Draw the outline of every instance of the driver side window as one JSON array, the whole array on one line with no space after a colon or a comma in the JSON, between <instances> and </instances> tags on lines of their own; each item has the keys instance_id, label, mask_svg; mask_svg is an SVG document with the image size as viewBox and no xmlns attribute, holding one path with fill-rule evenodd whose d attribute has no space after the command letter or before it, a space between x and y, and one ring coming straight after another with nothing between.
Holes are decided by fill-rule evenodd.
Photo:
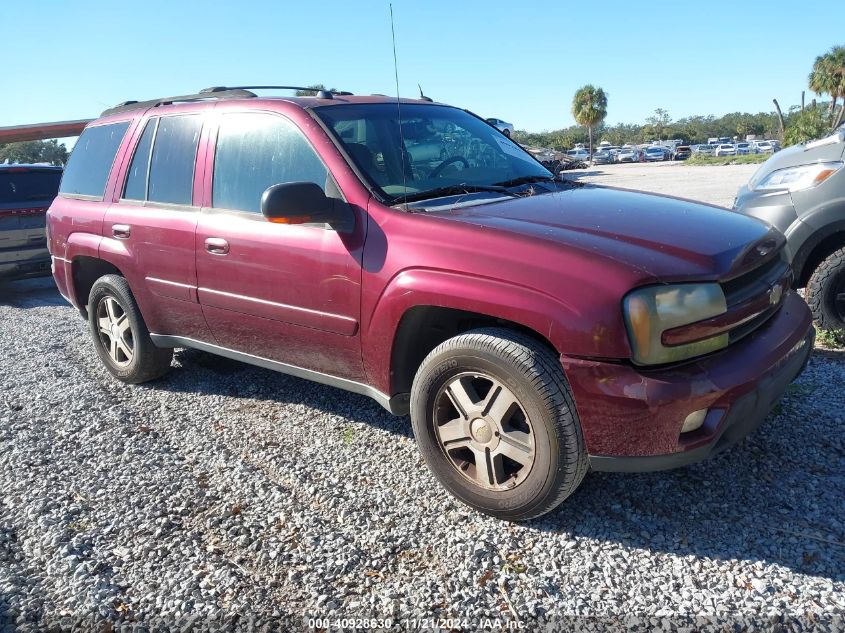
<instances>
[{"instance_id":1,"label":"driver side window","mask_svg":"<svg viewBox=\"0 0 845 633\"><path fill-rule=\"evenodd\" d=\"M260 213L260 199L265 189L276 184L294 182L312 182L317 184L325 191L328 172L325 166L301 131L288 119L270 113L248 112L244 113L225 113L221 117L216 146L213 175L212 206L218 208L256 213Z\"/></svg>"}]
</instances>

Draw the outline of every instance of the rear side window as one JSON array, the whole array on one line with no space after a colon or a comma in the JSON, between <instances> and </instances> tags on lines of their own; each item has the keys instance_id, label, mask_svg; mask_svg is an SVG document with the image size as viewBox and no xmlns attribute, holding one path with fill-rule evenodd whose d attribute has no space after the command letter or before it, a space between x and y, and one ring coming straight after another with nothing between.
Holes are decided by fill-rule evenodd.
<instances>
[{"instance_id":1,"label":"rear side window","mask_svg":"<svg viewBox=\"0 0 845 633\"><path fill-rule=\"evenodd\" d=\"M86 128L78 139L66 166L59 191L64 194L103 197L109 173L119 146L129 125L129 121Z\"/></svg>"},{"instance_id":2,"label":"rear side window","mask_svg":"<svg viewBox=\"0 0 845 633\"><path fill-rule=\"evenodd\" d=\"M199 115L161 117L158 123L150 164L148 179L148 200L163 203L190 205L192 201L194 167L202 120Z\"/></svg>"},{"instance_id":3,"label":"rear side window","mask_svg":"<svg viewBox=\"0 0 845 633\"><path fill-rule=\"evenodd\" d=\"M213 173L213 207L259 213L261 196L268 187L277 184L291 182L314 182L325 190L327 170L315 151L299 129L289 120L276 115L261 113L230 113L222 116L218 134Z\"/></svg>"},{"instance_id":4,"label":"rear side window","mask_svg":"<svg viewBox=\"0 0 845 633\"><path fill-rule=\"evenodd\" d=\"M8 203L23 204L41 201L51 201L57 194L62 172L58 170L43 171L27 170L13 170L0 169L0 204Z\"/></svg>"}]
</instances>

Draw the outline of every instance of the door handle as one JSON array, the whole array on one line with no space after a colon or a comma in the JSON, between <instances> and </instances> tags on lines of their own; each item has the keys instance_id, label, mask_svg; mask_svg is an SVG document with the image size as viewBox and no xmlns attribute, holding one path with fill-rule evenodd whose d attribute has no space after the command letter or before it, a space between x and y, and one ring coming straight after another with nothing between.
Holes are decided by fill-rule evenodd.
<instances>
[{"instance_id":1,"label":"door handle","mask_svg":"<svg viewBox=\"0 0 845 633\"><path fill-rule=\"evenodd\" d=\"M205 248L210 254L219 255L224 255L228 254L230 249L229 244L224 238L207 238L205 241Z\"/></svg>"},{"instance_id":2,"label":"door handle","mask_svg":"<svg viewBox=\"0 0 845 633\"><path fill-rule=\"evenodd\" d=\"M124 224L113 224L112 227L112 232L114 237L120 239L128 239L131 234L131 226Z\"/></svg>"}]
</instances>

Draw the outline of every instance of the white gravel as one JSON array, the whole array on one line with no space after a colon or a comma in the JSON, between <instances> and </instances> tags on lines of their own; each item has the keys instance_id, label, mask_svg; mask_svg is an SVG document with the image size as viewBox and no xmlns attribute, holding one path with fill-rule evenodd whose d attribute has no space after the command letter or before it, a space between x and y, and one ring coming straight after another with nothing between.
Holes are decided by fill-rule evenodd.
<instances>
[{"instance_id":1,"label":"white gravel","mask_svg":"<svg viewBox=\"0 0 845 633\"><path fill-rule=\"evenodd\" d=\"M391 618L395 629L416 630L436 623L424 618L458 618L454 630L476 630L521 621L527 629L642 630L723 630L730 627L842 630L845 607L845 389L845 353L818 354L762 428L744 443L706 463L671 472L647 474L593 474L554 514L529 524L509 524L472 512L452 499L430 476L416 450L407 418L394 418L366 398L192 351L179 351L173 373L154 384L132 387L117 382L99 365L82 320L53 290L51 280L33 280L0 288L0 630L38 630L47 622L88 616L126 624L139 620L171 629L191 618L196 629L246 628L250 617L279 624L272 618L294 617L276 630L307 629L309 616Z\"/></svg>"}]
</instances>

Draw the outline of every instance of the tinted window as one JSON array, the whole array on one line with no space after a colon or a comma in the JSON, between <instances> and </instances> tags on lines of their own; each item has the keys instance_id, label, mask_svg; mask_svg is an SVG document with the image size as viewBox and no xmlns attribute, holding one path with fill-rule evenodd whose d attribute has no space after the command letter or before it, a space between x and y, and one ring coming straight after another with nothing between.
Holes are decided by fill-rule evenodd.
<instances>
[{"instance_id":1,"label":"tinted window","mask_svg":"<svg viewBox=\"0 0 845 633\"><path fill-rule=\"evenodd\" d=\"M139 200L146 200L147 179L149 168L149 155L158 119L150 119L147 123L143 134L137 145L130 167L123 197L128 199Z\"/></svg>"},{"instance_id":2,"label":"tinted window","mask_svg":"<svg viewBox=\"0 0 845 633\"><path fill-rule=\"evenodd\" d=\"M128 121L113 124L90 127L84 130L76 143L64 172L60 189L60 193L103 197L108 176L118 148L129 125Z\"/></svg>"},{"instance_id":3,"label":"tinted window","mask_svg":"<svg viewBox=\"0 0 845 633\"><path fill-rule=\"evenodd\" d=\"M191 205L192 199L194 166L197 148L202 122L201 117L197 115L186 116L160 117L150 164L148 192L148 200L165 203Z\"/></svg>"},{"instance_id":4,"label":"tinted window","mask_svg":"<svg viewBox=\"0 0 845 633\"><path fill-rule=\"evenodd\" d=\"M230 113L222 116L218 135L213 178L213 207L253 212L259 213L261 195L270 186L281 183L302 181L316 183L325 189L327 170L305 137L293 123L278 116L259 113Z\"/></svg>"},{"instance_id":5,"label":"tinted window","mask_svg":"<svg viewBox=\"0 0 845 633\"><path fill-rule=\"evenodd\" d=\"M57 193L62 173L60 170L42 171L18 171L14 169L8 170L0 169L0 204L7 203L27 203L37 201L48 201L53 199Z\"/></svg>"}]
</instances>

